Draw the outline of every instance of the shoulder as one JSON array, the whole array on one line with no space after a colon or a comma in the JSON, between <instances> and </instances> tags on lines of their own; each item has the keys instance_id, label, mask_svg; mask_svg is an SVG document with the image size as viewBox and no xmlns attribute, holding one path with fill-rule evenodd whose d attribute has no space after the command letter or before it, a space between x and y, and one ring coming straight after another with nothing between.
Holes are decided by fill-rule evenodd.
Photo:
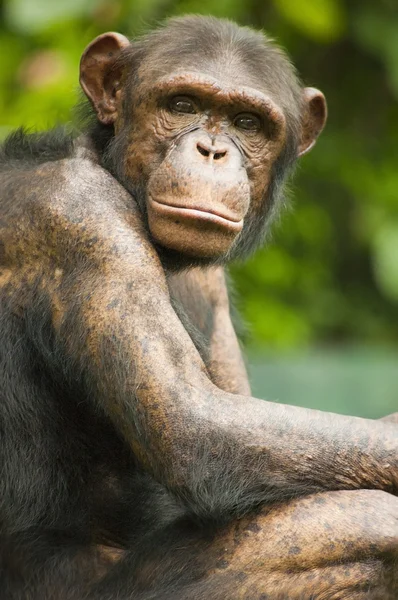
<instances>
[{"instance_id":1,"label":"shoulder","mask_svg":"<svg viewBox=\"0 0 398 600\"><path fill-rule=\"evenodd\" d=\"M98 158L89 141L84 135L74 138L65 127L59 127L52 130L39 133L28 133L22 128L11 133L0 146L0 177L10 182L17 181L21 186L25 180L33 182L39 181L44 185L51 185L57 187L69 185L73 191L73 183L78 182L90 184L100 183L109 187L120 187L112 175L100 166Z\"/></svg>"},{"instance_id":2,"label":"shoulder","mask_svg":"<svg viewBox=\"0 0 398 600\"><path fill-rule=\"evenodd\" d=\"M133 204L131 195L124 189L112 175L99 164L98 158L92 150L75 142L68 146L51 148L43 143L36 145L33 141L29 147L29 138L20 137L10 144L7 140L0 151L0 211L11 213L27 210L38 212L43 208L52 211L63 210L74 207L78 204L82 206L98 207L107 205L108 209L116 205L124 206ZM61 156L68 152L69 156Z\"/></svg>"}]
</instances>

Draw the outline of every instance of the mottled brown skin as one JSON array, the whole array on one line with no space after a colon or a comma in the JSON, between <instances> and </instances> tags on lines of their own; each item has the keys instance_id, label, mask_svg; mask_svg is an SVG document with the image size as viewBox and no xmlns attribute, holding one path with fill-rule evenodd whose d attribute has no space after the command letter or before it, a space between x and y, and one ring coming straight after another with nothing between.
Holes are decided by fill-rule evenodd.
<instances>
[{"instance_id":1,"label":"mottled brown skin","mask_svg":"<svg viewBox=\"0 0 398 600\"><path fill-rule=\"evenodd\" d=\"M278 162L296 131L296 157L312 147L326 120L323 94L312 89L292 90L291 99L283 86L291 75L281 71L267 90L233 53L225 63L208 60L208 70L195 71L193 59L173 58L162 41L163 32L148 38L134 74L125 67L130 42L119 34L104 34L90 45L82 57L81 82L100 122L114 131L113 149L124 149L109 173L90 133L77 139L68 158L29 164L11 160L0 175L1 312L36 350L40 362L30 380L40 406L40 392L46 398L40 418L34 417L35 437L29 440L33 420L22 399L12 419L6 414L0 423L8 433L7 451L22 471L35 472L35 482L25 487L11 476L0 498L0 509L6 516L1 530L0 575L10 600L151 599L277 600L282 599L395 599L398 594L398 421L370 421L252 399L240 350L230 318L224 267L271 208L268 204ZM21 538L31 527L37 548L53 532L67 536L62 545L50 544L46 560L33 564ZM168 44L177 45L175 27L214 29L214 22L199 18L170 22ZM260 125L248 130L237 125L238 116L254 114ZM195 112L178 111L174 98L189 97ZM135 497L140 484L128 478L137 471L150 507ZM157 65L162 53L177 65L165 76L164 63ZM46 439L52 434L52 451L46 453ZM272 48L266 44L267 56L272 63ZM29 377L19 366L16 377ZM29 436L22 452L19 439Z\"/></svg>"}]
</instances>

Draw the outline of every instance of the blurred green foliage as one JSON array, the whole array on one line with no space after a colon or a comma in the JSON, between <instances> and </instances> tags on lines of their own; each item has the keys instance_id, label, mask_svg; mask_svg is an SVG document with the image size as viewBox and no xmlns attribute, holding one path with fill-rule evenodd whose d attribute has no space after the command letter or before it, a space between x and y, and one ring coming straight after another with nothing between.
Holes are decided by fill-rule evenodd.
<instances>
[{"instance_id":1,"label":"blurred green foliage","mask_svg":"<svg viewBox=\"0 0 398 600\"><path fill-rule=\"evenodd\" d=\"M32 128L45 128L70 119L70 110L77 98L77 78L79 57L86 44L100 32L116 29L132 36L167 16L191 12L212 14L264 29L289 51L306 84L319 86L328 97L330 117L327 128L314 151L302 159L289 192L294 209L285 214L270 243L246 264L233 267L233 275L241 298L240 308L251 329L252 343L281 349L319 343L345 342L391 344L398 340L398 21L397 0L188 0L0 0L0 137L21 123Z\"/></svg>"}]
</instances>

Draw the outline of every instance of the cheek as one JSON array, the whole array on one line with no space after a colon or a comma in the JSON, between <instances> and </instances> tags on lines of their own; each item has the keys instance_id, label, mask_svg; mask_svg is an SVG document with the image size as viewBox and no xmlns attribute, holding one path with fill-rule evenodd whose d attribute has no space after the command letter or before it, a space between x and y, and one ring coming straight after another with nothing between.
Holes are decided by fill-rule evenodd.
<instances>
[{"instance_id":1,"label":"cheek","mask_svg":"<svg viewBox=\"0 0 398 600\"><path fill-rule=\"evenodd\" d=\"M148 181L149 176L162 162L166 153L166 148L164 130L160 121L156 116L156 112L153 104L146 99L136 105L133 114L129 117L132 124L129 134L127 147L124 159L124 172L126 176L135 183L142 183Z\"/></svg>"},{"instance_id":2,"label":"cheek","mask_svg":"<svg viewBox=\"0 0 398 600\"><path fill-rule=\"evenodd\" d=\"M262 162L261 164L255 165L250 169L249 176L250 185L251 205L251 212L258 212L258 210L263 209L263 199L266 195L268 188L270 184L272 164Z\"/></svg>"},{"instance_id":3,"label":"cheek","mask_svg":"<svg viewBox=\"0 0 398 600\"><path fill-rule=\"evenodd\" d=\"M251 210L255 212L263 208L262 206L263 200L270 184L272 172L272 168L282 149L282 145L273 143L271 142L253 155L250 159L250 167L248 170L248 175L250 183L251 199Z\"/></svg>"},{"instance_id":4,"label":"cheek","mask_svg":"<svg viewBox=\"0 0 398 600\"><path fill-rule=\"evenodd\" d=\"M152 170L161 164L162 157L159 151L159 146L154 143L153 135L143 129L136 133L133 129L130 135L124 161L124 173L133 183L141 183L148 180Z\"/></svg>"}]
</instances>

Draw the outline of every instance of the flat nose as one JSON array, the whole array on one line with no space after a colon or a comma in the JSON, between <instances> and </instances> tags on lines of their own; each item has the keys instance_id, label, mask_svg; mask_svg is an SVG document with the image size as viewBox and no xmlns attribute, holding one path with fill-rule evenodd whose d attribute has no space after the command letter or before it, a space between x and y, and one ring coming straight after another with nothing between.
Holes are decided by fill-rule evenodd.
<instances>
[{"instance_id":1,"label":"flat nose","mask_svg":"<svg viewBox=\"0 0 398 600\"><path fill-rule=\"evenodd\" d=\"M203 141L199 141L196 145L197 150L200 154L206 158L212 159L216 161L220 160L226 156L228 152L226 148L219 145L214 145Z\"/></svg>"}]
</instances>

